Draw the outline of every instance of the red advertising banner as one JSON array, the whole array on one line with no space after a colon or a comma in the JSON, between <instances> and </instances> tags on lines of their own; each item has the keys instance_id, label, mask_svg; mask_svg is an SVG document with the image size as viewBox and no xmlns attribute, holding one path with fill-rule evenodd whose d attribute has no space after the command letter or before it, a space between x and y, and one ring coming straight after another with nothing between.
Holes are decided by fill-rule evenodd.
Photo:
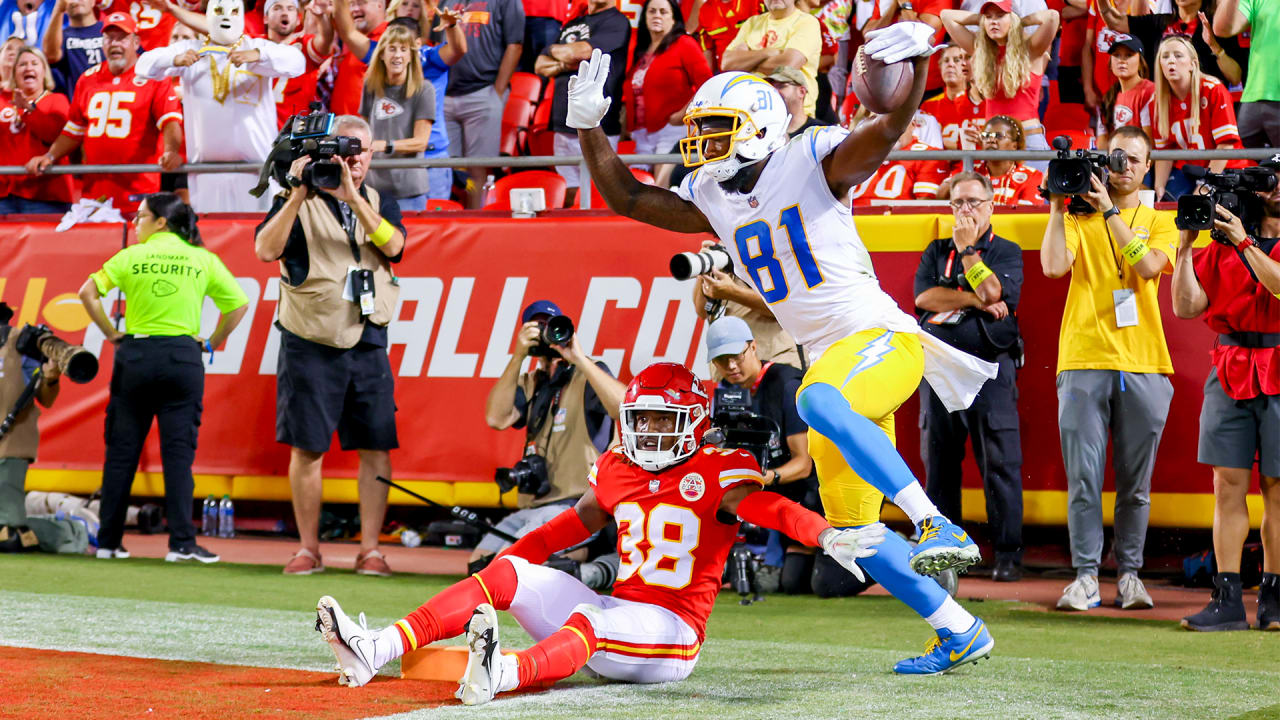
<instances>
[{"instance_id":1,"label":"red advertising banner","mask_svg":"<svg viewBox=\"0 0 1280 720\"><path fill-rule=\"evenodd\" d=\"M508 361L520 310L535 298L553 299L575 321L584 351L605 361L624 381L654 360L681 361L705 376L703 328L690 301L691 283L670 279L666 266L672 253L697 248L700 238L661 231L605 213L579 212L532 220L447 213L408 219L409 246L399 267L401 301L390 329L391 363L396 379L400 449L391 454L397 478L451 482L491 482L494 467L509 465L520 455L522 433L489 430L482 415L486 394ZM122 246L122 228L117 225L84 225L56 233L51 223L0 223L0 297L19 312L14 323L42 322L101 356L102 372L91 385L65 387L58 404L43 416L39 468L97 470L103 458L102 423L114 353L80 307L76 292L88 275ZM273 325L279 290L279 266L258 261L253 254L254 219L202 219L200 229L208 247L223 259L250 297L248 317L208 367L197 474L285 476L289 450L275 441L275 372L279 335ZM1057 435L1055 377L1057 337L1067 281L1043 278L1037 252L1045 216L1011 215L997 218L997 231L1024 246L1026 275L1019 315L1027 346L1027 365L1019 374L1025 489L1066 490ZM1212 336L1202 323L1177 320L1168 309L1168 280L1161 291L1165 328L1177 370L1173 405L1156 468L1154 491L1172 493L1211 493L1209 470L1195 461L1198 416ZM859 228L873 254L881 283L905 309L912 308L912 283L921 250L939 232L937 215L859 216ZM920 471L917 404L913 399L898 414L898 446L913 468ZM355 454L338 452L336 443L325 465L325 476L355 477ZM159 454L153 436L141 469L159 470ZM217 311L206 304L205 332L211 331ZM972 471L965 485L981 487Z\"/></svg>"}]
</instances>

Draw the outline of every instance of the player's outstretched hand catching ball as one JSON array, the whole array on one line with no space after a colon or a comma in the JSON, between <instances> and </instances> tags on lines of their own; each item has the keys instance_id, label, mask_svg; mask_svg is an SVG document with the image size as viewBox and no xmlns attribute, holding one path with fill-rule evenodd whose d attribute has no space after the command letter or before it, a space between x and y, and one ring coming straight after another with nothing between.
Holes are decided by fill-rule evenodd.
<instances>
[{"instance_id":1,"label":"player's outstretched hand catching ball","mask_svg":"<svg viewBox=\"0 0 1280 720\"><path fill-rule=\"evenodd\" d=\"M577 74L569 79L566 124L575 129L587 130L599 126L611 103L611 99L605 96L605 85L609 76L611 57L604 54L597 48L592 51L591 57L578 66Z\"/></svg>"},{"instance_id":2,"label":"player's outstretched hand catching ball","mask_svg":"<svg viewBox=\"0 0 1280 720\"><path fill-rule=\"evenodd\" d=\"M891 64L910 58L931 55L943 46L933 46L932 41L935 30L924 22L898 22L883 28L867 33L864 51L867 55L886 64Z\"/></svg>"},{"instance_id":3,"label":"player's outstretched hand catching ball","mask_svg":"<svg viewBox=\"0 0 1280 720\"><path fill-rule=\"evenodd\" d=\"M855 560L874 556L877 551L875 547L884 539L887 529L883 523L875 523L864 527L845 529L828 528L819 535L819 541L824 551L852 574L860 581L865 581L865 575Z\"/></svg>"}]
</instances>

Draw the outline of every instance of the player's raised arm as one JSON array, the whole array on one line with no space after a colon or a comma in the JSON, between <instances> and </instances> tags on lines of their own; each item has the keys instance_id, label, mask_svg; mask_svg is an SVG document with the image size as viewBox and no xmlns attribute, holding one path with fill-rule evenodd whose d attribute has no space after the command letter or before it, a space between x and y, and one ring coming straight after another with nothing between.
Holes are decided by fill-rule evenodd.
<instances>
[{"instance_id":1,"label":"player's raised arm","mask_svg":"<svg viewBox=\"0 0 1280 720\"><path fill-rule=\"evenodd\" d=\"M581 147L591 174L591 181L595 183L609 208L619 214L668 230L689 233L711 232L712 228L704 216L695 206L669 190L640 183L617 156L599 125L612 100L604 95L604 87L609 75L610 57L595 49L590 58L579 65L577 74L569 79L567 124L578 130Z\"/></svg>"},{"instance_id":2,"label":"player's raised arm","mask_svg":"<svg viewBox=\"0 0 1280 720\"><path fill-rule=\"evenodd\" d=\"M824 172L834 197L844 198L851 188L870 177L882 163L909 125L922 100L927 78L928 58L936 49L931 44L934 29L927 24L916 22L900 22L868 34L865 51L871 58L889 64L914 58L914 78L910 93L891 113L875 117L856 126L842 142L823 161Z\"/></svg>"}]
</instances>

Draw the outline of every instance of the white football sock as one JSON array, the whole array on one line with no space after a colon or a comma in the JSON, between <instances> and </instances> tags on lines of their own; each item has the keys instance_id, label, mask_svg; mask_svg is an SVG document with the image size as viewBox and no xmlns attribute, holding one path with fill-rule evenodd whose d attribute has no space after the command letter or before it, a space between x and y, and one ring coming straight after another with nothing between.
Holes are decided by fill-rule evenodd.
<instances>
[{"instance_id":1,"label":"white football sock","mask_svg":"<svg viewBox=\"0 0 1280 720\"><path fill-rule=\"evenodd\" d=\"M948 596L937 610L925 619L935 630L946 629L954 633L963 633L972 627L976 619L958 603L952 598Z\"/></svg>"},{"instance_id":2,"label":"white football sock","mask_svg":"<svg viewBox=\"0 0 1280 720\"><path fill-rule=\"evenodd\" d=\"M936 506L929 498L921 485L917 482L912 482L893 497L892 502L907 514L913 524L918 525L927 517L940 514Z\"/></svg>"},{"instance_id":3,"label":"white football sock","mask_svg":"<svg viewBox=\"0 0 1280 720\"><path fill-rule=\"evenodd\" d=\"M495 686L495 693L510 691L517 688L519 673L517 659L515 653L502 653L494 668L497 677L493 679Z\"/></svg>"},{"instance_id":4,"label":"white football sock","mask_svg":"<svg viewBox=\"0 0 1280 720\"><path fill-rule=\"evenodd\" d=\"M374 633L374 659L376 666L380 668L392 660L401 657L405 652L403 640L399 628L393 624Z\"/></svg>"}]
</instances>

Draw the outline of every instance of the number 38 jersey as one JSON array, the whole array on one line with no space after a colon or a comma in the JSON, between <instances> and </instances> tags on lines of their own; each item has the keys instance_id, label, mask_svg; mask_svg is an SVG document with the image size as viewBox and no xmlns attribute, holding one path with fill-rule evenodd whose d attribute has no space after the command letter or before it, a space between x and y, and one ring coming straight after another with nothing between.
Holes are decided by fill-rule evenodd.
<instances>
[{"instance_id":1,"label":"number 38 jersey","mask_svg":"<svg viewBox=\"0 0 1280 720\"><path fill-rule=\"evenodd\" d=\"M660 606L677 614L695 630L700 642L705 636L705 625L721 586L725 562L738 534L739 521L727 524L716 517L725 492L744 483L763 486L763 478L755 458L745 451L703 447L683 462L654 474L630 462L618 447L600 456L588 477L600 506L612 514L618 525L619 572L612 594L617 598Z\"/></svg>"},{"instance_id":2,"label":"number 38 jersey","mask_svg":"<svg viewBox=\"0 0 1280 720\"><path fill-rule=\"evenodd\" d=\"M869 255L855 229L850 208L833 195L825 178L822 161L849 134L846 130L836 127L812 127L769 156L751 193L728 191L707 174L696 171L686 177L676 192L700 209L734 259L735 273L758 289L778 320L816 359L830 345L861 330L876 328L915 333L919 327L879 285Z\"/></svg>"}]
</instances>

